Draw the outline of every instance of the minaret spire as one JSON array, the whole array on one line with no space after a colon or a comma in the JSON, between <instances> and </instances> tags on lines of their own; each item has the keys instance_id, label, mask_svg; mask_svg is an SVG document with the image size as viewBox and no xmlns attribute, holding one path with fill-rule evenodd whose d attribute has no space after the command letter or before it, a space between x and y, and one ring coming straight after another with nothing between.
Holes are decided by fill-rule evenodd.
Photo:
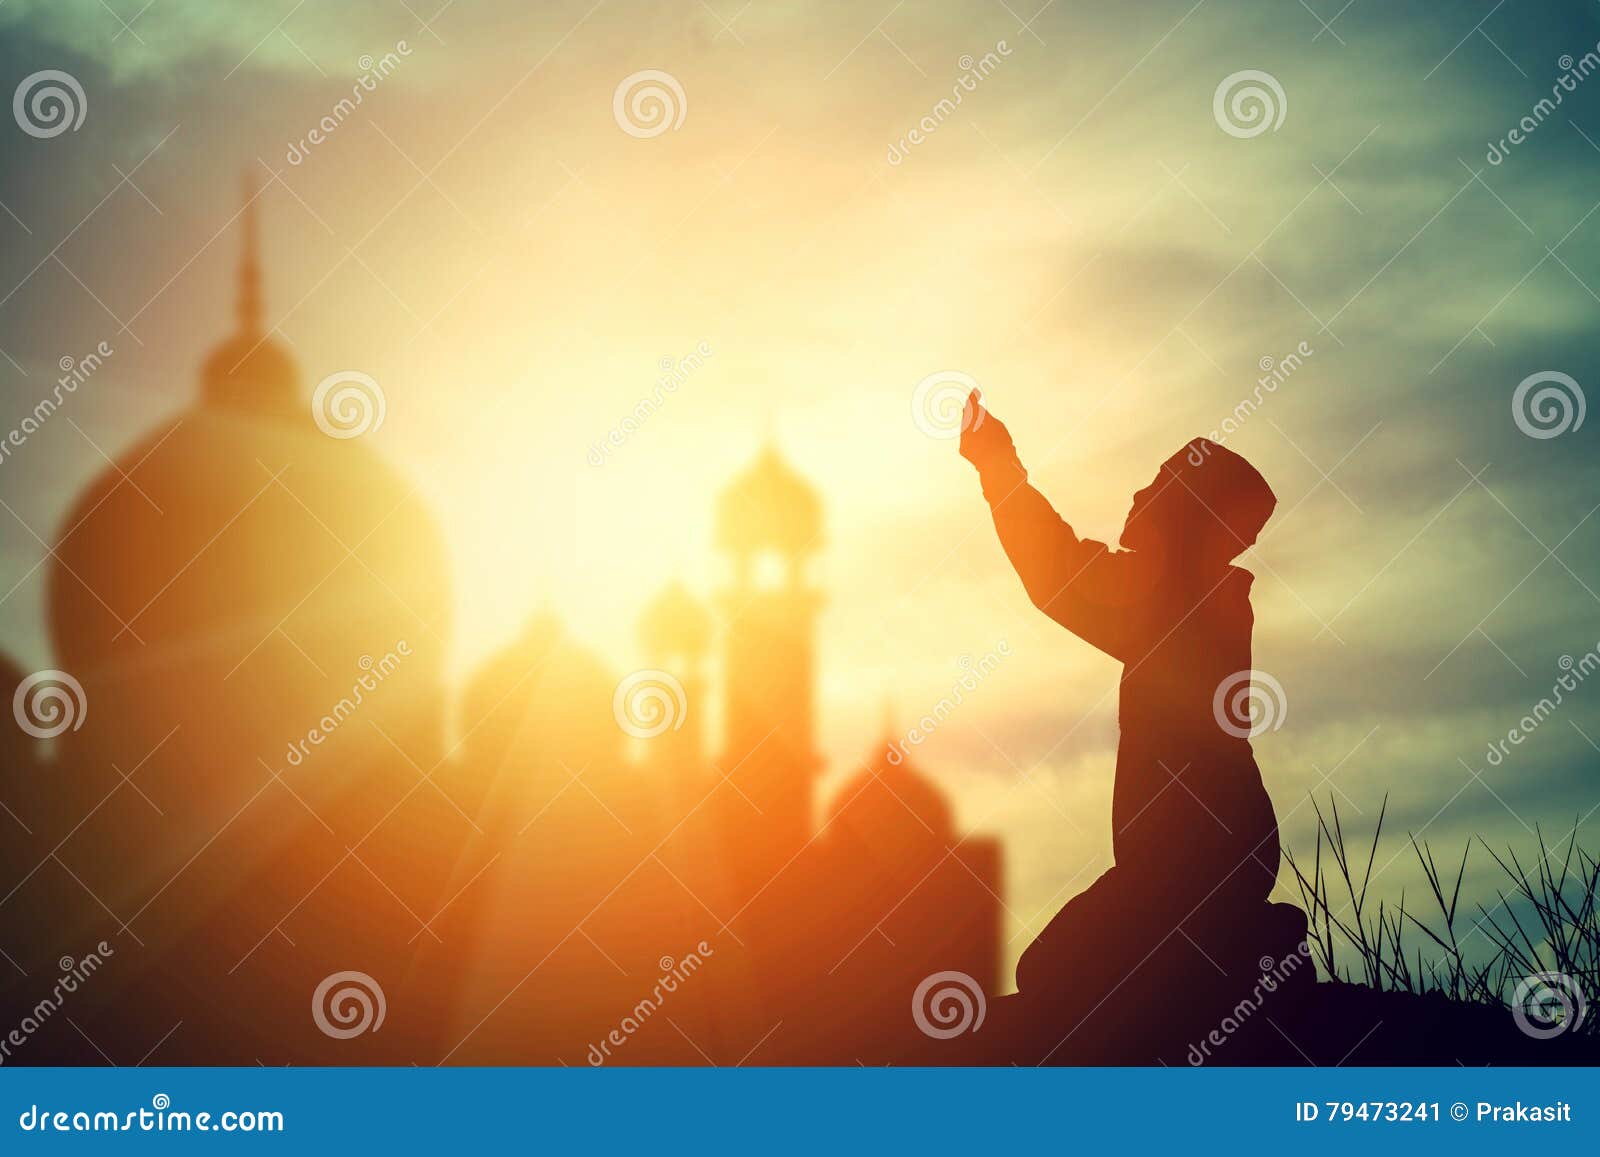
<instances>
[{"instance_id":1,"label":"minaret spire","mask_svg":"<svg viewBox=\"0 0 1600 1157\"><path fill-rule=\"evenodd\" d=\"M259 185L251 173L247 172L243 181L244 205L242 211L243 238L239 274L237 310L237 319L240 332L244 334L259 334L261 329L261 280L259 256L259 239L255 203L259 195Z\"/></svg>"},{"instance_id":2,"label":"minaret spire","mask_svg":"<svg viewBox=\"0 0 1600 1157\"><path fill-rule=\"evenodd\" d=\"M265 319L262 301L261 241L259 236L257 206L263 188L250 169L241 173L243 202L228 223L239 225L239 253L235 276L235 324L231 333L208 354L201 369L202 392L207 402L261 412L304 416L304 407L299 401L299 376L294 361Z\"/></svg>"}]
</instances>

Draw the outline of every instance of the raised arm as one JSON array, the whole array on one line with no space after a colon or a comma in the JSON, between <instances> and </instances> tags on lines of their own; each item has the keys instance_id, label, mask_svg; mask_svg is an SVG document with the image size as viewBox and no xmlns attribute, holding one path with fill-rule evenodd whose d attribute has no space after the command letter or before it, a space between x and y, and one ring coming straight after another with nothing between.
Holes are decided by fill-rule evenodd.
<instances>
[{"instance_id":1,"label":"raised arm","mask_svg":"<svg viewBox=\"0 0 1600 1157\"><path fill-rule=\"evenodd\" d=\"M1035 606L1094 646L1119 659L1128 659L1138 632L1138 584L1125 555L1108 551L1103 543L1080 539L1039 491L1029 483L1006 427L983 408L976 390L967 400L960 445L961 452L977 469L1001 545Z\"/></svg>"}]
</instances>

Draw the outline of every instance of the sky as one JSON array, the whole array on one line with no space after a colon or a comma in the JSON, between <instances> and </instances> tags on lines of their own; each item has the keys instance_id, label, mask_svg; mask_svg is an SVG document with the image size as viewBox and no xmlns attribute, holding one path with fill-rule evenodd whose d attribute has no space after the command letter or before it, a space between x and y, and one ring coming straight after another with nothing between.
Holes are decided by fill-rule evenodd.
<instances>
[{"instance_id":1,"label":"sky","mask_svg":"<svg viewBox=\"0 0 1600 1157\"><path fill-rule=\"evenodd\" d=\"M639 611L673 577L710 599L727 577L713 546L715 496L770 437L823 497L820 740L835 778L850 774L883 735L885 711L908 727L988 653L1003 659L915 755L953 797L962 825L1005 838L1012 952L1107 865L1117 668L1034 612L996 544L976 483L928 392L971 379L1011 430L1036 483L1084 536L1114 540L1131 496L1188 437L1215 431L1259 467L1281 497L1277 515L1241 564L1257 574L1255 664L1283 689L1256 749L1291 849L1311 848L1314 796L1363 832L1389 801L1376 893L1422 886L1401 832L1455 853L1475 835L1497 848L1576 838L1595 849L1600 687L1581 685L1497 761L1487 754L1600 640L1597 430L1577 409L1598 381L1600 87L1582 57L1600 51L1600 6L1573 0L1198 2L749 3L115 0L0 2L0 78L12 92L45 68L67 72L82 90L83 123L53 134L0 123L0 426L16 429L71 359L106 343L116 351L64 411L0 462L0 646L26 670L46 665L44 547L75 494L136 438L193 401L201 357L229 331L242 173L260 183L267 317L311 384L356 369L382 384L387 415L368 439L428 498L453 552L455 673L463 679L540 607L552 610L618 673L640 667ZM618 87L647 69L670 77L671 124L632 119ZM656 390L662 367L699 350L699 365L594 466L594 449ZM1494 903L1493 861L1477 851L1469 894ZM1527 404L1545 387L1561 392L1569 414ZM1253 84L1271 107L1227 98Z\"/></svg>"}]
</instances>

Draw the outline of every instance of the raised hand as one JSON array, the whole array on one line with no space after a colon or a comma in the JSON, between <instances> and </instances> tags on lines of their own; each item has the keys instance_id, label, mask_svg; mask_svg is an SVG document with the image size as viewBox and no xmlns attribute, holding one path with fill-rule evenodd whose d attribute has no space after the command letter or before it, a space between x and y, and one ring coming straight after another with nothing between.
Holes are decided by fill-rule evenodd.
<instances>
[{"instance_id":1,"label":"raised hand","mask_svg":"<svg viewBox=\"0 0 1600 1157\"><path fill-rule=\"evenodd\" d=\"M1011 437L1004 423L988 412L982 404L980 392L974 389L969 395L964 407L959 446L960 453L981 471L990 465L1015 460L1015 452Z\"/></svg>"}]
</instances>

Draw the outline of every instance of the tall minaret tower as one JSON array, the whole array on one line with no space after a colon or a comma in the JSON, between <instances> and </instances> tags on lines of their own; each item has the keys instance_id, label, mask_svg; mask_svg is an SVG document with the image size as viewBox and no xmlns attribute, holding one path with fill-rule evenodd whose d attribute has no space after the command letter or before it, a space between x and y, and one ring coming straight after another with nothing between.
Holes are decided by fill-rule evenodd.
<instances>
[{"instance_id":1,"label":"tall minaret tower","mask_svg":"<svg viewBox=\"0 0 1600 1157\"><path fill-rule=\"evenodd\" d=\"M717 512L717 542L731 563L731 582L721 599L724 621L725 746L718 766L742 799L727 801L728 815L739 818L729 836L730 853L758 886L808 842L813 830L813 783L820 764L814 743L815 623L821 600L808 575L808 564L820 545L821 509L816 493L782 458L769 442L752 465L722 493Z\"/></svg>"}]
</instances>

